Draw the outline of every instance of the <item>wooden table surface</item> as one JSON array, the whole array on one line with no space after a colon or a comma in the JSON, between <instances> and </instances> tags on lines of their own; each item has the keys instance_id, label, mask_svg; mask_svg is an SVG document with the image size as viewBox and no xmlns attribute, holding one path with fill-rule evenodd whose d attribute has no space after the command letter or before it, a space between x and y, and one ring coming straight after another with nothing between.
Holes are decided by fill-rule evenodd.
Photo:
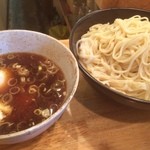
<instances>
[{"instance_id":1,"label":"wooden table surface","mask_svg":"<svg viewBox=\"0 0 150 150\"><path fill-rule=\"evenodd\" d=\"M68 108L64 113L60 119L51 127L43 133L37 137L31 140L22 143L10 145L0 145L0 150L150 150L150 111L139 110L127 107L120 104L112 100L101 93L99 93L92 87L88 84L80 72L80 79L78 88L75 95ZM67 45L68 45L68 40L61 41Z\"/></svg>"}]
</instances>

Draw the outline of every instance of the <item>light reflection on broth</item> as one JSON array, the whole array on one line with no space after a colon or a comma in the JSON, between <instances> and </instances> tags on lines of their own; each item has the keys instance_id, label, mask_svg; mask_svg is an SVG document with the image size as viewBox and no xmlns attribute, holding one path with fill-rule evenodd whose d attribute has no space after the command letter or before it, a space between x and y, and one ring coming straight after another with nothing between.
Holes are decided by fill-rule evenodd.
<instances>
[{"instance_id":1,"label":"light reflection on broth","mask_svg":"<svg viewBox=\"0 0 150 150\"><path fill-rule=\"evenodd\" d=\"M2 70L0 70L0 85L1 87L3 83L4 84L6 77L5 72Z\"/></svg>"},{"instance_id":2,"label":"light reflection on broth","mask_svg":"<svg viewBox=\"0 0 150 150\"><path fill-rule=\"evenodd\" d=\"M6 54L0 55L0 135L11 133L23 130L35 125L41 122L49 117L56 112L63 102L66 94L66 81L63 73L60 69L56 64L50 60L42 56L36 54L26 53L10 53Z\"/></svg>"}]
</instances>

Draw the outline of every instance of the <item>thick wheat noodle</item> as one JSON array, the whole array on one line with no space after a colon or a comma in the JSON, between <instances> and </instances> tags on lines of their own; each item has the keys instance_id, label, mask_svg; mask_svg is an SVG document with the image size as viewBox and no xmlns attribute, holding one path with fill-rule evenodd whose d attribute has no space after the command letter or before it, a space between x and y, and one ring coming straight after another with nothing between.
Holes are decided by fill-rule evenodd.
<instances>
[{"instance_id":1,"label":"thick wheat noodle","mask_svg":"<svg viewBox=\"0 0 150 150\"><path fill-rule=\"evenodd\" d=\"M88 32L82 36L80 40L76 43L77 52L79 59L81 63L89 73L99 81L115 90L119 91L125 94L135 97L147 100L150 100L150 23L148 17L142 17L137 15L127 19L115 19L114 23L101 24L97 24L90 27Z\"/></svg>"}]
</instances>

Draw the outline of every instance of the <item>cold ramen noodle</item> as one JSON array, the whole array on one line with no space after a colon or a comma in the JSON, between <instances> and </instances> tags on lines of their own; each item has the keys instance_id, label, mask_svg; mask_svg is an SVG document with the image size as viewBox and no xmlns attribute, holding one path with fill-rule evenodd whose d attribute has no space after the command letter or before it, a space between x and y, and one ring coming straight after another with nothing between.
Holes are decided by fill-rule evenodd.
<instances>
[{"instance_id":1,"label":"cold ramen noodle","mask_svg":"<svg viewBox=\"0 0 150 150\"><path fill-rule=\"evenodd\" d=\"M11 133L23 130L35 125L43 121L49 117L56 112L63 102L66 94L66 81L63 73L61 69L55 64L50 60L40 55L29 53L9 53L7 54L0 55L0 135L5 134Z\"/></svg>"},{"instance_id":2,"label":"cold ramen noodle","mask_svg":"<svg viewBox=\"0 0 150 150\"><path fill-rule=\"evenodd\" d=\"M108 86L113 89L121 92L130 96L131 96L147 100L150 100L150 23L148 17L142 17L137 15L127 19L115 19L113 23L99 24L94 25L90 27L88 32L82 36L80 40L76 44L78 54L80 61L87 71L95 78L102 83Z\"/></svg>"}]
</instances>

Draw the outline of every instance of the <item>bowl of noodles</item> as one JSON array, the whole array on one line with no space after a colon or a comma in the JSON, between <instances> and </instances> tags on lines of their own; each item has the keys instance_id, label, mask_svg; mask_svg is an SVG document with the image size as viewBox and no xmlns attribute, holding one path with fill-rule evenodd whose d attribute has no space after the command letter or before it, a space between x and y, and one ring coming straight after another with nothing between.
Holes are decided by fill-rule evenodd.
<instances>
[{"instance_id":1,"label":"bowl of noodles","mask_svg":"<svg viewBox=\"0 0 150 150\"><path fill-rule=\"evenodd\" d=\"M22 142L33 138L37 136L46 130L56 122L61 116L71 101L76 91L78 85L79 75L79 70L77 62L75 58L69 49L59 41L52 37L45 34L33 31L23 30L8 30L0 32L0 144L12 144Z\"/></svg>"},{"instance_id":2,"label":"bowl of noodles","mask_svg":"<svg viewBox=\"0 0 150 150\"><path fill-rule=\"evenodd\" d=\"M144 109L150 109L150 43L150 12L142 10L129 8L119 9L114 8L110 9L98 10L93 12L81 18L74 26L70 35L70 48L74 54L78 62L80 70L82 71L86 78L90 83L94 87L105 94L111 99L115 100L123 104L137 108Z\"/></svg>"}]
</instances>

